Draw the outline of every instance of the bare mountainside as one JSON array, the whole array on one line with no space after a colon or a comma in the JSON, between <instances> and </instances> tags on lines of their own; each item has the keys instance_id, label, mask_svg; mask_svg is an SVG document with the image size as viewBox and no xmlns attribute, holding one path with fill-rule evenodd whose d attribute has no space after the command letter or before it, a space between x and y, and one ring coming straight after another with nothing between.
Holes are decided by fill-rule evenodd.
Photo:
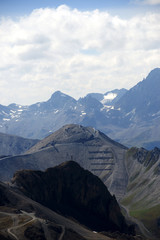
<instances>
[{"instance_id":1,"label":"bare mountainside","mask_svg":"<svg viewBox=\"0 0 160 240\"><path fill-rule=\"evenodd\" d=\"M5 155L16 155L24 153L26 151L38 142L39 140L32 139L28 139L20 137L13 135L6 134L2 133L0 133L0 155L1 157Z\"/></svg>"},{"instance_id":2,"label":"bare mountainside","mask_svg":"<svg viewBox=\"0 0 160 240\"><path fill-rule=\"evenodd\" d=\"M123 205L128 211L131 216L136 218L143 222L153 235L156 235L159 240L160 234L160 149L156 148L151 151L147 151L146 149L142 148L132 148L127 151L125 161L128 174L129 177L125 197L120 201Z\"/></svg>"},{"instance_id":3,"label":"bare mountainside","mask_svg":"<svg viewBox=\"0 0 160 240\"><path fill-rule=\"evenodd\" d=\"M43 170L49 167L52 167L65 161L73 160L77 162L86 169L90 170L92 172L101 178L103 182L107 185L111 193L116 193L116 197L122 197L125 193L128 180L127 172L125 166L124 159L127 148L120 144L114 141L109 138L104 134L92 128L89 128L78 125L71 124L63 127L59 130L52 134L48 137L38 143L32 148L24 155L5 158L4 160L0 161L0 180L7 181L11 179L15 171L21 169L36 169Z\"/></svg>"}]
</instances>

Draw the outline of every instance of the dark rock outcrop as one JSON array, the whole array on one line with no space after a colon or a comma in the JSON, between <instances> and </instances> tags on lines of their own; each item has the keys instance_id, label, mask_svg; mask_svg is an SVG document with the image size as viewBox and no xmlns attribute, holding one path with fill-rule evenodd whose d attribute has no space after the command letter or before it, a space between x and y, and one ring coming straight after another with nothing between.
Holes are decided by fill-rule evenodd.
<instances>
[{"instance_id":1,"label":"dark rock outcrop","mask_svg":"<svg viewBox=\"0 0 160 240\"><path fill-rule=\"evenodd\" d=\"M79 166L76 162L70 161L62 164L56 167L47 169L45 172L37 171L26 170L18 171L14 176L12 182L18 186L24 194L36 201L46 206L51 209L71 218L75 219L82 224L94 230L99 231L112 231L129 232L129 228L126 223L124 218L120 211L120 209L115 197L110 194L106 187L99 178L93 175L93 174Z\"/></svg>"}]
</instances>

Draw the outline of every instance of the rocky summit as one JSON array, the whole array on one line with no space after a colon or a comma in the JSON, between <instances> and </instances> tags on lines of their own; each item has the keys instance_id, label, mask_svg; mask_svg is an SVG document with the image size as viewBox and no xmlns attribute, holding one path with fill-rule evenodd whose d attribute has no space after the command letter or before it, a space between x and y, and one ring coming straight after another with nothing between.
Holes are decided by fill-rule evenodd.
<instances>
[{"instance_id":1,"label":"rocky summit","mask_svg":"<svg viewBox=\"0 0 160 240\"><path fill-rule=\"evenodd\" d=\"M69 161L62 164L56 167L47 169L45 172L37 171L25 170L19 171L14 175L12 183L17 185L24 194L43 205L65 216L75 219L80 223L88 227L93 230L98 231L116 231L128 233L132 230L128 227L123 216L120 211L120 209L115 197L112 197L106 187L100 179L81 167L77 163L73 161Z\"/></svg>"}]
</instances>

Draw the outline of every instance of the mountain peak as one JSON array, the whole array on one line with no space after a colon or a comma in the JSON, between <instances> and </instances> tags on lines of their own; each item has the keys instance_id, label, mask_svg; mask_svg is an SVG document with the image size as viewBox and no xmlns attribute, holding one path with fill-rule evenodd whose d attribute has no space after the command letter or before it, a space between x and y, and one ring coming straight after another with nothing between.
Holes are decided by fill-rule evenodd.
<instances>
[{"instance_id":1,"label":"mountain peak","mask_svg":"<svg viewBox=\"0 0 160 240\"><path fill-rule=\"evenodd\" d=\"M68 95L58 90L59 91L54 92L51 97L48 101L52 101L56 99L57 98L73 98Z\"/></svg>"},{"instance_id":2,"label":"mountain peak","mask_svg":"<svg viewBox=\"0 0 160 240\"><path fill-rule=\"evenodd\" d=\"M124 111L122 112L128 113L128 115L132 112L138 114L138 117L142 118L143 120L149 117L148 113L152 116L158 112L159 110L160 94L159 96L160 82L160 68L156 68L151 71L146 78L133 87L125 94L120 99L116 104L115 106L116 108L120 108Z\"/></svg>"},{"instance_id":3,"label":"mountain peak","mask_svg":"<svg viewBox=\"0 0 160 240\"><path fill-rule=\"evenodd\" d=\"M93 145L98 144L103 144L107 142L110 145L114 145L124 149L126 148L122 145L114 141L101 132L91 127L85 127L80 125L74 124L69 124L64 126L41 141L39 142L28 151L28 153L30 153L41 150L42 149L53 146L56 144L73 143L89 144Z\"/></svg>"},{"instance_id":4,"label":"mountain peak","mask_svg":"<svg viewBox=\"0 0 160 240\"><path fill-rule=\"evenodd\" d=\"M155 74L154 75L160 74L160 68L156 68L154 69L150 72L148 76L151 75Z\"/></svg>"},{"instance_id":5,"label":"mountain peak","mask_svg":"<svg viewBox=\"0 0 160 240\"><path fill-rule=\"evenodd\" d=\"M68 95L64 93L63 93L60 91L56 91L56 92L52 94L51 98L47 101L47 103L54 106L54 108L63 108L66 103L71 102L76 102L76 100Z\"/></svg>"},{"instance_id":6,"label":"mountain peak","mask_svg":"<svg viewBox=\"0 0 160 240\"><path fill-rule=\"evenodd\" d=\"M160 68L156 68L152 70L148 75L146 79L143 80L146 81L151 84L151 86L154 84L160 84Z\"/></svg>"}]
</instances>

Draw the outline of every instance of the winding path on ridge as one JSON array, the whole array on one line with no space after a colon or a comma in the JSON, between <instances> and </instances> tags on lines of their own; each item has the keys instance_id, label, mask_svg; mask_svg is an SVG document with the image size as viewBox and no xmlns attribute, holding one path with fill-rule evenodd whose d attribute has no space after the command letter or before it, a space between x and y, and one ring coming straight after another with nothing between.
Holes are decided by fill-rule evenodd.
<instances>
[{"instance_id":1,"label":"winding path on ridge","mask_svg":"<svg viewBox=\"0 0 160 240\"><path fill-rule=\"evenodd\" d=\"M16 239L16 240L20 240L12 231L12 230L17 229L26 225L30 223L31 223L37 219L39 220L43 220L42 219L36 218L34 214L35 213L28 213L24 211L20 211L22 212L19 214L8 213L4 212L0 212L0 213L11 217L13 221L13 226L7 229L7 231L9 234L10 235ZM30 217L32 219L30 220L29 220L26 222L18 225L18 217L21 216L25 216L25 215Z\"/></svg>"},{"instance_id":2,"label":"winding path on ridge","mask_svg":"<svg viewBox=\"0 0 160 240\"><path fill-rule=\"evenodd\" d=\"M23 212L22 209L20 214L16 214L3 212L0 211L0 214L5 214L3 215L10 216L12 218L13 222L13 226L7 229L7 231L9 234L10 235L16 239L17 240L21 240L11 231L13 230L24 226L35 221L37 219L41 221L41 223L44 223L45 220L35 217L35 214L33 213L28 213L24 211ZM18 217L20 216L24 216L26 215L28 216L32 219L22 224L19 224L18 226ZM59 225L62 229L62 231L58 240L62 240L64 236L65 232L65 227L63 225Z\"/></svg>"},{"instance_id":3,"label":"winding path on ridge","mask_svg":"<svg viewBox=\"0 0 160 240\"><path fill-rule=\"evenodd\" d=\"M109 240L114 239L107 236L101 234L97 232L97 233L93 231L93 232L81 225L61 215L42 205L25 196L18 193L11 188L10 189L10 194L16 199L22 203L23 202L24 209L29 203L35 210L35 212L39 212L40 214L43 213L44 219L33 216L34 214L35 213L30 213L23 211L22 210L20 215L29 215L32 219L27 222L23 223L22 226L36 219L36 220L40 220L42 224L42 226L45 226L46 219L48 219L52 222L55 223L61 227L63 226L63 227L58 240L62 240L65 233L65 229L71 229L87 240ZM21 240L14 234L11 231L19 227L21 225L9 228L10 236L15 239L17 240ZM18 216L18 214L8 213L2 211L2 213L0 210L0 213L12 216Z\"/></svg>"}]
</instances>

